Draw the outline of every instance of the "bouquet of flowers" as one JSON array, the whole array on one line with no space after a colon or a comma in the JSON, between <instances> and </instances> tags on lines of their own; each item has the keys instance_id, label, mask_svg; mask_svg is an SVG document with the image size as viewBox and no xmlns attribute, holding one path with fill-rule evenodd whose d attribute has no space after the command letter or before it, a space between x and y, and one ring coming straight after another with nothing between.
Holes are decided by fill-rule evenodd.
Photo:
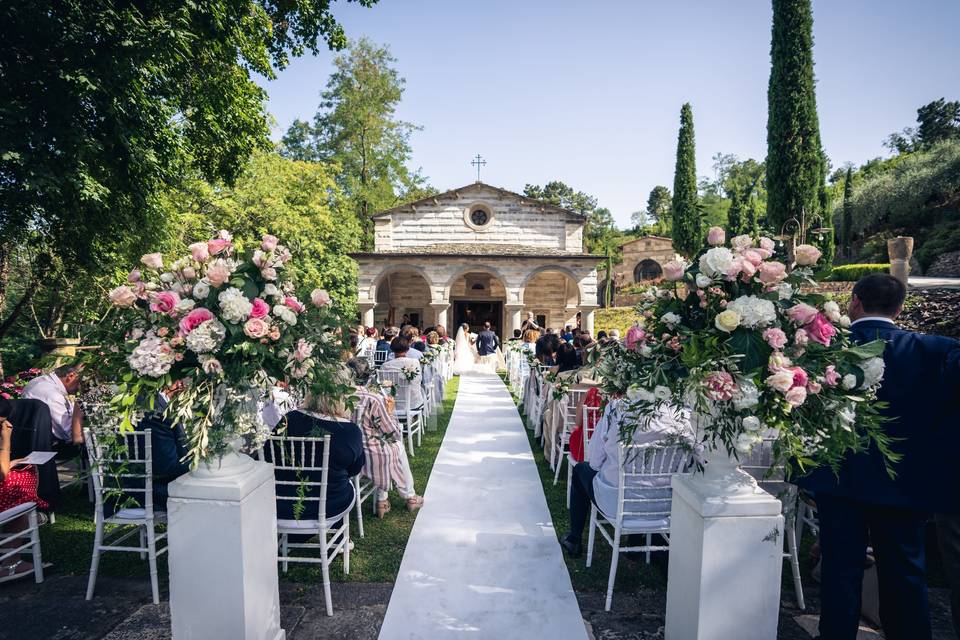
<instances>
[{"instance_id":1,"label":"bouquet of flowers","mask_svg":"<svg viewBox=\"0 0 960 640\"><path fill-rule=\"evenodd\" d=\"M401 368L401 372L404 376L408 383L412 381L421 373L419 365L405 365Z\"/></svg>"},{"instance_id":2,"label":"bouquet of flowers","mask_svg":"<svg viewBox=\"0 0 960 640\"><path fill-rule=\"evenodd\" d=\"M142 268L129 272L128 282L108 292L115 310L96 337L105 353L89 364L102 379L114 379L119 387L111 402L122 417L122 428L131 428L139 412L153 408L157 393L177 383L185 388L171 398L165 415L184 425L189 437L193 464L222 455L233 441L244 437L247 447L256 447L269 432L259 415L261 407L281 385L292 395L349 393L334 374L342 352L343 325L332 309L330 296L320 288L309 294L309 305L301 302L292 283L283 280L282 273L293 254L273 236L265 234L255 248L242 252L228 232L222 230L216 237L190 245L190 254L167 263L159 252L142 256Z\"/></svg>"},{"instance_id":3,"label":"bouquet of flowers","mask_svg":"<svg viewBox=\"0 0 960 640\"><path fill-rule=\"evenodd\" d=\"M621 439L628 441L636 428L644 429L658 410L691 411L696 418L698 442L708 449L724 449L731 455L745 454L764 438L774 439L774 455L788 464L788 472L824 463L836 469L845 454L876 444L889 460L895 460L881 426L875 394L883 376L883 341L854 346L847 330L850 322L835 303L822 295L803 291L815 284L812 273L821 252L810 244L796 247L797 268L790 272L785 264L773 259L775 242L767 238L734 237L727 247L722 228L710 228L707 246L691 265L677 259L664 264L665 287L648 289L637 309L640 319L627 333L624 342L606 347L594 364L607 392L625 395L627 408L636 419L625 421Z\"/></svg>"}]
</instances>

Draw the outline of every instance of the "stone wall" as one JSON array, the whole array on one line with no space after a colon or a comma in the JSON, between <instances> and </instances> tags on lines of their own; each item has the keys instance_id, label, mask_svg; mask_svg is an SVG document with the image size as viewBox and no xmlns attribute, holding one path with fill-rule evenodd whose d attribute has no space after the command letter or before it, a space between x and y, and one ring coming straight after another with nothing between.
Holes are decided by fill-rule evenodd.
<instances>
[{"instance_id":1,"label":"stone wall","mask_svg":"<svg viewBox=\"0 0 960 640\"><path fill-rule=\"evenodd\" d=\"M651 259L662 265L676 256L670 239L656 236L646 236L624 244L622 248L623 254L622 262L614 266L614 274L623 273L624 285L635 283L634 273L638 264L646 259Z\"/></svg>"}]
</instances>

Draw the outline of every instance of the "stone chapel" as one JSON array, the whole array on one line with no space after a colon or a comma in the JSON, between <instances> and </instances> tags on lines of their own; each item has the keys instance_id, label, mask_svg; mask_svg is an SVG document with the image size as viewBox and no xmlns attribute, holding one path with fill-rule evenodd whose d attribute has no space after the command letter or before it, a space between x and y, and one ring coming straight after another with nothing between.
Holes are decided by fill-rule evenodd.
<instances>
[{"instance_id":1,"label":"stone chapel","mask_svg":"<svg viewBox=\"0 0 960 640\"><path fill-rule=\"evenodd\" d=\"M581 214L479 182L374 214L375 236L374 251L351 254L360 266L358 303L364 326L399 324L405 315L414 326L444 325L453 336L455 327L466 321L475 332L488 320L503 340L511 336L514 329L519 329L527 312L533 312L539 325L560 330L566 325L578 325L593 333L594 313L597 308L597 265L604 258L584 252L583 235L586 218Z\"/></svg>"}]
</instances>

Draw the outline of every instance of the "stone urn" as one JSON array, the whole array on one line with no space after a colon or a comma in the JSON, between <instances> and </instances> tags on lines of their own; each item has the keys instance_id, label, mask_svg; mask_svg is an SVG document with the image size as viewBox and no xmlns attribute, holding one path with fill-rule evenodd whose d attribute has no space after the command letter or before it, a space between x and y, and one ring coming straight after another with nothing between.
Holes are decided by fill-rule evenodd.
<instances>
[{"instance_id":1,"label":"stone urn","mask_svg":"<svg viewBox=\"0 0 960 640\"><path fill-rule=\"evenodd\" d=\"M907 287L908 279L910 271L910 260L912 255L914 239L911 237L898 236L887 240L887 245L890 264L890 273Z\"/></svg>"}]
</instances>

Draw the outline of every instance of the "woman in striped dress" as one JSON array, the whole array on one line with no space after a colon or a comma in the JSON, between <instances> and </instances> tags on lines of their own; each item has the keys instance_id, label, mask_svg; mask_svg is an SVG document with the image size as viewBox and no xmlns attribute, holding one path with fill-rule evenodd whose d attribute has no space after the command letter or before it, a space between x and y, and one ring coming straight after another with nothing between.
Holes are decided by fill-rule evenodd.
<instances>
[{"instance_id":1,"label":"woman in striped dress","mask_svg":"<svg viewBox=\"0 0 960 640\"><path fill-rule=\"evenodd\" d=\"M407 509L412 512L417 510L423 505L423 498L416 494L412 474L403 441L402 430L392 409L393 398L387 398L377 390L372 390L358 385L354 421L363 431L366 462L362 473L371 479L376 487L377 515L382 518L390 509L388 490L393 486L405 501Z\"/></svg>"}]
</instances>

